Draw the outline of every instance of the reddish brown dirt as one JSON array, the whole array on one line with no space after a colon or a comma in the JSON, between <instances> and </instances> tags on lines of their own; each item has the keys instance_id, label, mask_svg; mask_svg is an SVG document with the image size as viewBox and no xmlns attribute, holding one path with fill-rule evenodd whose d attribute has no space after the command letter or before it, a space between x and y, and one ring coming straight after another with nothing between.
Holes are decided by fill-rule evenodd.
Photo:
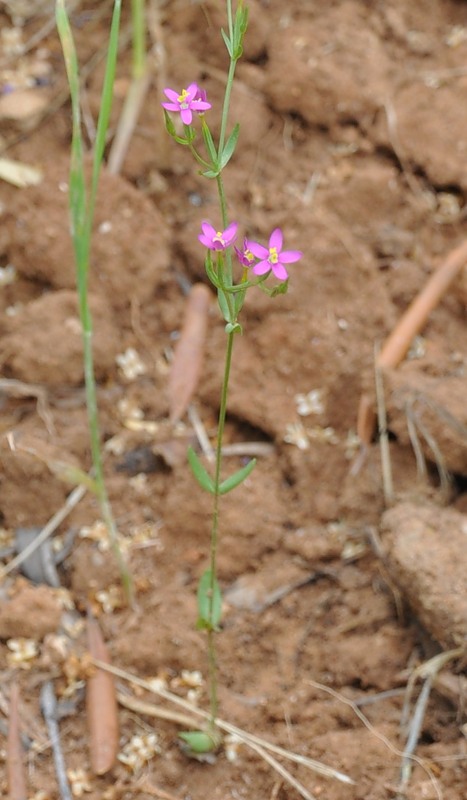
<instances>
[{"instance_id":1,"label":"reddish brown dirt","mask_svg":"<svg viewBox=\"0 0 467 800\"><path fill-rule=\"evenodd\" d=\"M250 235L265 239L276 225L284 228L287 246L304 250L304 260L292 266L289 293L271 300L256 290L249 294L243 315L244 335L236 341L227 431L228 443L269 443L245 487L223 498L218 575L226 598L222 633L218 636L221 717L275 743L333 766L353 777L352 787L290 765L315 798L330 800L385 800L389 798L462 800L467 795L461 694L432 691L416 751L418 759L404 794L396 794L405 734L399 729L409 671L441 649L427 632L450 619L441 613L430 629L430 603L410 598L413 608L423 608L424 629L406 604L397 553L381 558L394 535L379 523L385 507L378 444L372 444L360 472L352 474L357 410L362 390L373 392L373 353L440 261L465 235L467 124L467 5L453 0L369 1L251 0L251 24L233 95L232 119L241 121L240 146L225 175L231 214ZM195 630L197 580L207 564L210 500L198 491L183 456L170 465L153 453L155 444L174 440L167 418L167 355L184 320L184 284L205 279L198 231L202 219L218 220L215 186L196 174L188 154L167 139L161 125L161 79L155 77L120 178L103 174L93 244L91 290L102 436L115 444L106 455L106 481L137 589L136 609L122 607L114 561L92 538L77 535L58 576L81 620L89 602L99 617L114 665L144 678L164 677L172 690L187 696L182 670L203 672L199 704L206 705L205 637ZM44 41L50 85L33 89L51 113L28 124L3 118L0 124L4 155L41 168L45 177L38 186L20 190L0 182L0 256L2 266L14 265L17 279L0 289L2 378L35 385L35 390L2 383L0 510L4 546L17 528L43 525L63 504L70 490L51 467L59 461L90 469L80 343L67 208L71 108L53 102L66 88L59 42L52 31ZM106 777L91 776L85 711L78 659L85 655L85 636L75 617L64 616L61 590L37 587L13 571L0 586L0 709L6 716L12 679L20 683L24 730L33 740L27 756L29 798L59 798L53 760L39 706L40 685L51 677L60 697L70 683L68 716L60 722L66 768L86 772L88 798L294 798L299 796L258 755L241 746L232 762L221 752L211 766L187 759L177 744L175 725L121 708L121 753L133 736L157 730L160 752L133 773L120 761ZM465 277L455 284L431 316L412 359L387 379L391 459L396 497L422 506L452 504L462 514L467 510ZM219 4L182 1L167 6L162 28L167 85L178 87L197 79L208 90L215 128L226 68ZM222 323L213 307L205 368L195 406L210 436L215 429L225 337ZM73 18L82 64L104 45L109 16L81 3ZM87 494L59 529L59 536L99 522L97 503ZM25 42L51 17L47 4L17 4ZM407 427L415 417L430 436L421 438L428 460L428 476L420 481ZM85 84L86 119L96 117L103 68L96 66ZM38 653L28 663L12 664L11 639L34 639ZM145 372L129 380L115 362L130 347L138 352ZM298 415L296 396L319 389L322 408L306 417ZM129 51L122 49L113 120L116 124L129 69ZM9 67L16 76L33 68L35 48L27 58L11 58ZM441 466L454 473L448 496L438 490ZM304 450L290 440L290 425L303 425ZM1 4L0 28L11 28L11 3ZM344 700L364 703L367 727ZM410 503L394 516L410 528ZM466 621L458 620L453 644L461 645ZM448 577L441 582L445 593L462 591ZM138 408L150 426L130 424ZM6 760L6 741L0 728L0 761ZM274 600L272 593L288 585L295 587ZM429 578L417 582L429 593ZM0 791L8 791L1 769Z\"/></svg>"}]
</instances>

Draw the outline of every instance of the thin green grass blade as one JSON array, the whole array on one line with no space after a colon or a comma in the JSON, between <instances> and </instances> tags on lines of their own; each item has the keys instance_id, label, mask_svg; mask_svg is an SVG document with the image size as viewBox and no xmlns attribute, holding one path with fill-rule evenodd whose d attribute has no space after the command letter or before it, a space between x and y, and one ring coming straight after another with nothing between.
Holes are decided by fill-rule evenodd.
<instances>
[{"instance_id":1,"label":"thin green grass blade","mask_svg":"<svg viewBox=\"0 0 467 800\"><path fill-rule=\"evenodd\" d=\"M72 131L70 185L70 205L72 225L72 235L76 258L78 281L79 288L81 288L80 281L85 281L87 270L87 252L89 248L89 234L87 230L87 212L86 189L84 171L84 157L81 127L80 96L79 69L74 41L64 0L56 0L56 23L63 51L70 93L72 109Z\"/></svg>"},{"instance_id":2,"label":"thin green grass blade","mask_svg":"<svg viewBox=\"0 0 467 800\"><path fill-rule=\"evenodd\" d=\"M93 170L89 206L89 217L93 217L100 171L103 159L113 98L113 89L114 85L118 52L118 46L121 6L121 0L115 0L112 18L103 88L102 90L100 110L94 147Z\"/></svg>"}]
</instances>

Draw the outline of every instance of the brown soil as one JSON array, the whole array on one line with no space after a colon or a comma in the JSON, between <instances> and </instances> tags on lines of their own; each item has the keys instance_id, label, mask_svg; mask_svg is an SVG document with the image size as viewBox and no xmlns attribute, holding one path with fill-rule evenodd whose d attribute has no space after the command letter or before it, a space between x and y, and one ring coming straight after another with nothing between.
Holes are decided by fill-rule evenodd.
<instances>
[{"instance_id":1,"label":"brown soil","mask_svg":"<svg viewBox=\"0 0 467 800\"><path fill-rule=\"evenodd\" d=\"M405 733L399 729L410 670L445 648L465 643L465 513L467 509L465 275L446 293L403 366L385 377L396 507L385 514L379 447L374 441L359 472L351 469L358 451L354 433L361 391L373 392L374 344L381 343L437 265L464 238L467 183L467 6L453 0L386 1L250 0L251 24L233 95L232 119L241 121L240 146L225 175L232 216L253 236L265 239L276 225L284 228L287 247L303 249L305 258L292 267L289 293L271 300L258 291L249 293L243 316L244 336L237 339L227 429L228 443L260 442L264 452L246 486L223 498L218 575L226 598L222 633L218 636L221 717L277 744L324 762L352 777L352 786L289 765L316 798L343 800L466 798L466 780L461 691L432 690L405 794L396 795ZM163 677L172 690L186 697L196 669L204 676L197 702L207 706L205 638L195 630L197 580L207 564L210 500L198 490L168 424L167 355L183 322L186 283L205 279L198 232L202 218L217 219L215 186L196 174L188 154L167 139L161 125L161 78L155 77L120 177L102 175L93 245L91 287L101 427L106 447L106 481L137 589L137 608L124 608L115 564L99 539L99 508L88 493L58 530L57 543L75 530L72 550L58 570L62 589L37 586L14 571L2 583L0 619L1 711L7 716L11 682L19 681L24 732L31 736L27 758L29 798L59 798L53 759L39 705L40 686L49 677L70 705L60 725L66 768L86 772L88 798L294 798L299 796L256 754L241 745L231 762L223 750L212 765L187 759L177 743L176 726L121 707L121 753L134 735L157 731L160 751L133 773L121 761L104 777L91 776L80 662L87 648L81 622L89 602L98 616L114 665L143 678ZM57 103L66 87L60 46L53 30L24 56L11 55L1 81L15 84L10 99L27 89L26 113L0 111L3 155L42 169L40 185L21 189L0 183L0 255L2 268L13 265L17 278L0 289L2 390L0 507L3 547L19 529L43 525L62 506L70 490L57 473L57 461L90 469L80 339L67 211L70 122L69 102ZM179 1L167 7L162 29L168 85L177 87L198 79L208 91L216 124L226 65L219 4ZM195 407L210 436L216 427L225 333L213 306L203 376ZM105 45L109 6L80 3L72 18L83 65ZM50 18L50 4L16 3L16 22L26 43ZM99 61L87 78L84 106L90 132L98 107L103 64ZM122 48L113 121L117 121L129 73L130 53ZM36 656L15 666L10 641L23 637L36 641ZM129 348L136 350L145 371L127 378L115 359ZM304 417L298 413L297 396L318 390L321 407ZM409 434L413 424L427 459L427 475L420 477ZM15 2L0 3L1 34L11 26ZM449 664L451 686L460 686L462 663ZM32 87L25 77L36 74L47 64L47 79ZM183 450L191 432L189 421L176 431ZM345 700L364 703L367 726ZM455 527L454 549L444 556L443 545ZM449 489L439 489L444 470L451 474ZM6 759L6 743L0 728L0 760ZM225 469L233 471L243 460L230 457Z\"/></svg>"}]
</instances>

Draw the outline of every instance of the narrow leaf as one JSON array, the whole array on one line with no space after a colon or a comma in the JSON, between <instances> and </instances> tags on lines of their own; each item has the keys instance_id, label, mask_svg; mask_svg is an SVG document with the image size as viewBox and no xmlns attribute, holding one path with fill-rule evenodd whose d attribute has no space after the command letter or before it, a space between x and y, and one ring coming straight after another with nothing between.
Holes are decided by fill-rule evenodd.
<instances>
[{"instance_id":1,"label":"narrow leaf","mask_svg":"<svg viewBox=\"0 0 467 800\"><path fill-rule=\"evenodd\" d=\"M109 772L115 764L119 743L118 710L114 675L97 668L95 673L88 678L86 689L86 706L89 734L91 767L94 774L103 775ZM87 635L89 652L95 659L106 663L110 663L108 652L97 621L89 614L87 620Z\"/></svg>"},{"instance_id":2,"label":"narrow leaf","mask_svg":"<svg viewBox=\"0 0 467 800\"><path fill-rule=\"evenodd\" d=\"M228 302L225 293L222 289L218 289L218 303L223 316L226 322L231 322L231 314Z\"/></svg>"},{"instance_id":3,"label":"narrow leaf","mask_svg":"<svg viewBox=\"0 0 467 800\"><path fill-rule=\"evenodd\" d=\"M235 488L249 476L254 468L256 463L256 459L252 459L247 465L222 482L219 487L219 493L223 495Z\"/></svg>"},{"instance_id":4,"label":"narrow leaf","mask_svg":"<svg viewBox=\"0 0 467 800\"><path fill-rule=\"evenodd\" d=\"M223 150L220 162L221 170L225 167L230 160L235 150L238 141L240 129L240 125L237 123L235 126L226 143Z\"/></svg>"},{"instance_id":5,"label":"narrow leaf","mask_svg":"<svg viewBox=\"0 0 467 800\"><path fill-rule=\"evenodd\" d=\"M232 46L230 40L227 35L223 29L221 29L221 34L225 44L230 57L232 58L233 56L233 51Z\"/></svg>"},{"instance_id":6,"label":"narrow leaf","mask_svg":"<svg viewBox=\"0 0 467 800\"><path fill-rule=\"evenodd\" d=\"M213 495L215 491L214 483L211 477L199 459L192 447L189 447L187 455L190 466L195 477L202 488Z\"/></svg>"},{"instance_id":7,"label":"narrow leaf","mask_svg":"<svg viewBox=\"0 0 467 800\"><path fill-rule=\"evenodd\" d=\"M208 126L203 119L202 129L202 133L206 148L209 155L214 166L217 164L218 155L217 152L212 135Z\"/></svg>"},{"instance_id":8,"label":"narrow leaf","mask_svg":"<svg viewBox=\"0 0 467 800\"><path fill-rule=\"evenodd\" d=\"M217 274L214 269L212 262L211 251L207 250L207 255L205 261L205 267L206 273L211 283L218 289L220 288L220 283Z\"/></svg>"},{"instance_id":9,"label":"narrow leaf","mask_svg":"<svg viewBox=\"0 0 467 800\"><path fill-rule=\"evenodd\" d=\"M189 295L185 313L185 318L180 337L175 348L174 356L171 366L168 385L170 419L172 423L179 421L183 416L187 409L197 388L202 372L209 309L213 295L205 284L199 283L193 286Z\"/></svg>"},{"instance_id":10,"label":"narrow leaf","mask_svg":"<svg viewBox=\"0 0 467 800\"><path fill-rule=\"evenodd\" d=\"M198 629L217 630L221 619L222 611L222 598L220 588L217 580L215 576L212 578L211 570L206 570L201 577L198 589L197 600L198 598L198 618L197 625Z\"/></svg>"}]
</instances>

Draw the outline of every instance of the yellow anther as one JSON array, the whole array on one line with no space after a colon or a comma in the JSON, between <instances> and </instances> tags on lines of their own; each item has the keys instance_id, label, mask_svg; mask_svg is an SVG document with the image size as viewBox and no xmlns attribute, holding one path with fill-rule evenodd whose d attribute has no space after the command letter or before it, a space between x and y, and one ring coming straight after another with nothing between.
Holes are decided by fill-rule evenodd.
<instances>
[{"instance_id":1,"label":"yellow anther","mask_svg":"<svg viewBox=\"0 0 467 800\"><path fill-rule=\"evenodd\" d=\"M269 257L268 259L271 264L277 264L279 259L278 256L276 247L272 247L269 251Z\"/></svg>"}]
</instances>

